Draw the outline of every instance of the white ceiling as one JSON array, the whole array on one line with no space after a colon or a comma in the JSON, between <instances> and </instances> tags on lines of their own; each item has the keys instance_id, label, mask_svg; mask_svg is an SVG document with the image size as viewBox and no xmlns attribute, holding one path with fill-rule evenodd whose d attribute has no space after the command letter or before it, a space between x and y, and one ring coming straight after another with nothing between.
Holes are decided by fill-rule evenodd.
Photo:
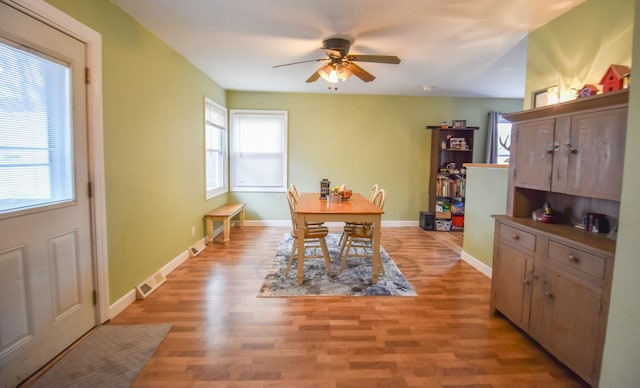
<instances>
[{"instance_id":1,"label":"white ceiling","mask_svg":"<svg viewBox=\"0 0 640 388\"><path fill-rule=\"evenodd\" d=\"M586 0L283 0L111 0L224 88L228 90L322 93L522 98L525 92L526 34ZM322 63L312 62L276 68L272 66L286 63L323 58L322 41L330 37L343 37L352 41L351 54L396 55L402 59L400 65L358 62L365 69L377 77L373 82L366 83L354 76L339 85L337 91L329 90L327 82L321 79L312 84L304 82Z\"/></svg>"}]
</instances>

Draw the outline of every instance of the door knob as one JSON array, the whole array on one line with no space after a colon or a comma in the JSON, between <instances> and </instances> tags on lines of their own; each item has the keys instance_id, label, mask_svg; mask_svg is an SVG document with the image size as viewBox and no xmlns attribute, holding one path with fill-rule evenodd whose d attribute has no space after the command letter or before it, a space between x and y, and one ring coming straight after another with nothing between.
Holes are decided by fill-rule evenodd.
<instances>
[{"instance_id":1,"label":"door knob","mask_svg":"<svg viewBox=\"0 0 640 388\"><path fill-rule=\"evenodd\" d=\"M579 151L577 149L573 147L570 143L566 143L566 146L571 154L575 154Z\"/></svg>"}]
</instances>

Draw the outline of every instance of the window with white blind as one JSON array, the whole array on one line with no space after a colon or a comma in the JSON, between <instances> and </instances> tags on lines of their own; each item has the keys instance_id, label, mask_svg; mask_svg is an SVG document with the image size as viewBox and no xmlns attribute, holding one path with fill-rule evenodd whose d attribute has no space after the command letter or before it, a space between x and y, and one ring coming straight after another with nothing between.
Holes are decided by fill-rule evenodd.
<instances>
[{"instance_id":1,"label":"window with white blind","mask_svg":"<svg viewBox=\"0 0 640 388\"><path fill-rule=\"evenodd\" d=\"M227 165L226 165L228 149L227 144L227 109L205 97L205 164L206 186L206 199L209 199L228 191L227 180Z\"/></svg>"},{"instance_id":2,"label":"window with white blind","mask_svg":"<svg viewBox=\"0 0 640 388\"><path fill-rule=\"evenodd\" d=\"M0 214L64 203L75 199L73 160L71 110L71 72L67 65L48 58L5 43L0 39Z\"/></svg>"},{"instance_id":3,"label":"window with white blind","mask_svg":"<svg viewBox=\"0 0 640 388\"><path fill-rule=\"evenodd\" d=\"M230 141L231 191L254 191L258 192L279 191L285 191L287 178L287 128L288 116L286 111L266 110L231 110Z\"/></svg>"}]
</instances>

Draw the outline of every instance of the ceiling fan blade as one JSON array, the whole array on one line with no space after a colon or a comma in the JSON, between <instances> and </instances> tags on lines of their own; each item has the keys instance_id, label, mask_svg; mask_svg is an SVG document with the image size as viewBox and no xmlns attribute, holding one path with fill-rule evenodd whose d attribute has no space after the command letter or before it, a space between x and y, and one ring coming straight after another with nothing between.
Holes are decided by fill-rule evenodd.
<instances>
[{"instance_id":1,"label":"ceiling fan blade","mask_svg":"<svg viewBox=\"0 0 640 388\"><path fill-rule=\"evenodd\" d=\"M347 59L351 61L370 62L383 63L394 64L398 64L401 62L400 58L396 56L380 55L347 55Z\"/></svg>"},{"instance_id":2,"label":"ceiling fan blade","mask_svg":"<svg viewBox=\"0 0 640 388\"><path fill-rule=\"evenodd\" d=\"M320 71L328 67L331 68L331 64L329 63L326 64L322 66L307 79L306 82L309 83L314 82L320 78Z\"/></svg>"},{"instance_id":3,"label":"ceiling fan blade","mask_svg":"<svg viewBox=\"0 0 640 388\"><path fill-rule=\"evenodd\" d=\"M329 59L327 58L320 58L322 59L317 59L307 60L289 63L277 65L272 66L272 68L276 68L286 66L304 63L313 62L323 61Z\"/></svg>"},{"instance_id":4,"label":"ceiling fan blade","mask_svg":"<svg viewBox=\"0 0 640 388\"><path fill-rule=\"evenodd\" d=\"M306 81L308 83L314 82L320 78L320 75L318 71L314 72Z\"/></svg>"},{"instance_id":5,"label":"ceiling fan blade","mask_svg":"<svg viewBox=\"0 0 640 388\"><path fill-rule=\"evenodd\" d=\"M349 61L344 61L343 64L349 70L363 81L366 82L370 82L377 78L365 70L361 67L354 63Z\"/></svg>"}]
</instances>

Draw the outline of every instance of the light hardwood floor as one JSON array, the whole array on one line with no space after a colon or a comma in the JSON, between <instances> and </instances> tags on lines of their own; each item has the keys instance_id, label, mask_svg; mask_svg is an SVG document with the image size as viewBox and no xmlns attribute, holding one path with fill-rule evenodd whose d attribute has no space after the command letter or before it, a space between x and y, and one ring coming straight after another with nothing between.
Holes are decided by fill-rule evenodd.
<instances>
[{"instance_id":1,"label":"light hardwood floor","mask_svg":"<svg viewBox=\"0 0 640 388\"><path fill-rule=\"evenodd\" d=\"M137 301L112 320L110 324L169 322L175 325L135 381L134 387L491 387L581 387L585 384L504 319L489 314L490 280L459 258L462 234L456 233L426 232L416 227L382 228L382 244L414 287L419 297L350 297L256 298L282 236L290 229L273 227L232 228L230 243L226 246L217 242L209 246L197 257L191 258L169 275L165 284L143 301Z\"/></svg>"}]
</instances>

